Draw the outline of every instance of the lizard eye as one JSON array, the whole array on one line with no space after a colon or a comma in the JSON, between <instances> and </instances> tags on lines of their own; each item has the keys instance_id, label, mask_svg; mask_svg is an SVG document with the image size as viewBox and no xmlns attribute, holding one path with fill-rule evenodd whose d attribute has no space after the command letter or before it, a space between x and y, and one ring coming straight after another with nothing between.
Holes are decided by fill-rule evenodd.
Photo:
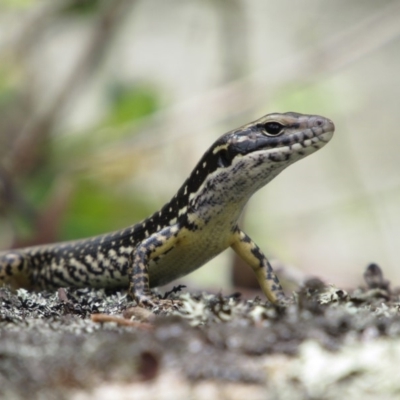
<instances>
[{"instance_id":1,"label":"lizard eye","mask_svg":"<svg viewBox=\"0 0 400 400\"><path fill-rule=\"evenodd\" d=\"M284 127L284 126L277 122L269 122L262 126L263 133L264 133L268 136L275 136L279 135Z\"/></svg>"}]
</instances>

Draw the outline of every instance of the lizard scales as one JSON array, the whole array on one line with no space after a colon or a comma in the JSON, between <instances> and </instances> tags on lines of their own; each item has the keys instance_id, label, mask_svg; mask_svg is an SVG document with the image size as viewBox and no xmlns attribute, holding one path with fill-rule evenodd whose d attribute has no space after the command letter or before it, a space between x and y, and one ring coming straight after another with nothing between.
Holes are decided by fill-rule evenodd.
<instances>
[{"instance_id":1,"label":"lizard scales","mask_svg":"<svg viewBox=\"0 0 400 400\"><path fill-rule=\"evenodd\" d=\"M323 147L332 137L335 125L325 117L288 112L270 114L221 136L206 152L174 197L157 212L141 222L121 230L87 239L12 250L0 253L0 284L8 284L15 288L21 287L29 289L52 289L58 287L80 287L129 288L129 293L140 305L153 306L161 301L151 295L150 288L166 284L198 268L228 247L232 247L252 268L264 293L270 301L276 302L285 295L267 259L259 248L237 225L241 211L251 196L288 166Z\"/></svg>"}]
</instances>

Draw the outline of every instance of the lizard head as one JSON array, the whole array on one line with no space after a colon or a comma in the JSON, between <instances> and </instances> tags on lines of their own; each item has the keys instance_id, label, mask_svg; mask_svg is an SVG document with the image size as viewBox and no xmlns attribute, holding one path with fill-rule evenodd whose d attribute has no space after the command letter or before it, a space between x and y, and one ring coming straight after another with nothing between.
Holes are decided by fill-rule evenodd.
<instances>
[{"instance_id":1,"label":"lizard head","mask_svg":"<svg viewBox=\"0 0 400 400\"><path fill-rule=\"evenodd\" d=\"M238 129L229 132L221 137L214 145L212 150L219 158L219 167L227 167L236 161L248 158L258 158L269 165L277 164L276 167L286 166L316 151L322 147L332 138L334 130L333 122L323 117L314 115L304 115L291 112L281 114L275 113L267 115Z\"/></svg>"},{"instance_id":2,"label":"lizard head","mask_svg":"<svg viewBox=\"0 0 400 400\"><path fill-rule=\"evenodd\" d=\"M267 183L292 163L309 155L321 148L332 138L335 128L332 120L316 115L304 115L292 112L282 114L276 113L270 114L223 135L216 141L204 155L185 184L190 194L189 199L192 207L196 208L200 202L214 201L221 204L238 201L244 204L252 194Z\"/></svg>"}]
</instances>

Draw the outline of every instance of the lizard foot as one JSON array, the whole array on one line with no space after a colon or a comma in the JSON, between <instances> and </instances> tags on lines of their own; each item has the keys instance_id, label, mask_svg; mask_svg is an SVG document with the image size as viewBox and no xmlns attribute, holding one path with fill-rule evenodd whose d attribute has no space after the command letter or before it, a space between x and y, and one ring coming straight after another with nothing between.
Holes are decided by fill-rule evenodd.
<instances>
[{"instance_id":1,"label":"lizard foot","mask_svg":"<svg viewBox=\"0 0 400 400\"><path fill-rule=\"evenodd\" d=\"M275 303L273 303L275 306L283 308L286 308L291 305L294 304L294 299L286 296L280 296Z\"/></svg>"},{"instance_id":2,"label":"lizard foot","mask_svg":"<svg viewBox=\"0 0 400 400\"><path fill-rule=\"evenodd\" d=\"M135 299L138 305L139 306L148 309L150 309L155 312L162 311L178 310L182 306L182 302L179 300L165 299L161 299L156 296L150 296L143 295L139 296L135 296Z\"/></svg>"}]
</instances>

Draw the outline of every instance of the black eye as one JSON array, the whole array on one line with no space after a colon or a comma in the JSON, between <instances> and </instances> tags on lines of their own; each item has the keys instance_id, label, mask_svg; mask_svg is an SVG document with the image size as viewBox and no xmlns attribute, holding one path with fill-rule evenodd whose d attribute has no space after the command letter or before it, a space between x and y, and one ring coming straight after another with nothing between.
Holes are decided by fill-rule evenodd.
<instances>
[{"instance_id":1,"label":"black eye","mask_svg":"<svg viewBox=\"0 0 400 400\"><path fill-rule=\"evenodd\" d=\"M280 134L284 126L279 123L275 122L269 122L264 125L263 126L263 131L269 136L275 136Z\"/></svg>"}]
</instances>

